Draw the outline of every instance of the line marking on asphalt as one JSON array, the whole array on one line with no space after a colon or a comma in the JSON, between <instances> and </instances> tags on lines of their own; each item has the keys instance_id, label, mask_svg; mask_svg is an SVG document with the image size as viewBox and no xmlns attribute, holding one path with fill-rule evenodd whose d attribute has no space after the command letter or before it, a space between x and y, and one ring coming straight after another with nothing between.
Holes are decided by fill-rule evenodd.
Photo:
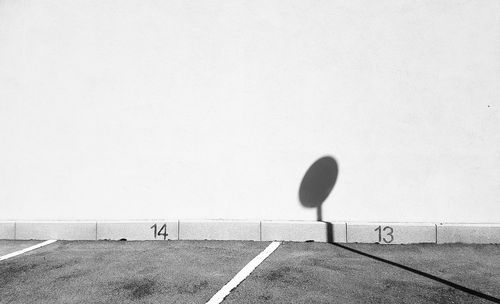
<instances>
[{"instance_id":1,"label":"line marking on asphalt","mask_svg":"<svg viewBox=\"0 0 500 304\"><path fill-rule=\"evenodd\" d=\"M57 241L58 240L48 240L43 242L27 248L17 251L14 252L6 255L0 256L0 261L8 259L22 254L39 248L53 243Z\"/></svg>"},{"instance_id":2,"label":"line marking on asphalt","mask_svg":"<svg viewBox=\"0 0 500 304\"><path fill-rule=\"evenodd\" d=\"M268 247L253 259L242 269L224 286L205 304L216 304L220 303L230 294L231 290L238 286L245 279L269 256L278 248L281 242L272 242Z\"/></svg>"}]
</instances>

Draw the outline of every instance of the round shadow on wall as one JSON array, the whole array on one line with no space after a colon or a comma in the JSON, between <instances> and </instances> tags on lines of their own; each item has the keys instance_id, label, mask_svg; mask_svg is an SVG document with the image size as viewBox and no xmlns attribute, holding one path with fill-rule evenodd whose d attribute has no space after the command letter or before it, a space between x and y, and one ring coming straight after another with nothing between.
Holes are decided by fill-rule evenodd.
<instances>
[{"instance_id":1,"label":"round shadow on wall","mask_svg":"<svg viewBox=\"0 0 500 304\"><path fill-rule=\"evenodd\" d=\"M299 198L300 202L304 207L311 208L318 208L318 212L322 204L329 195L335 185L338 174L338 165L335 159L329 156L325 156L317 160L310 166L302 180L299 190Z\"/></svg>"}]
</instances>

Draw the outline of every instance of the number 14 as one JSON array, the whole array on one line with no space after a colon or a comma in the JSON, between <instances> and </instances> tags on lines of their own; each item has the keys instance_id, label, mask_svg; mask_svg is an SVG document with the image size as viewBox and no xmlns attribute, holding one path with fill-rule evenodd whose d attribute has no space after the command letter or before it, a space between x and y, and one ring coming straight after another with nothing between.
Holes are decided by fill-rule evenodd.
<instances>
[{"instance_id":1,"label":"number 14","mask_svg":"<svg viewBox=\"0 0 500 304\"><path fill-rule=\"evenodd\" d=\"M156 240L157 236L163 236L163 239L166 240L166 238L168 235L166 231L168 230L166 228L166 224L163 224L160 229L161 230L157 231L157 224L155 223L154 225L150 227L150 229L154 229L154 237Z\"/></svg>"}]
</instances>

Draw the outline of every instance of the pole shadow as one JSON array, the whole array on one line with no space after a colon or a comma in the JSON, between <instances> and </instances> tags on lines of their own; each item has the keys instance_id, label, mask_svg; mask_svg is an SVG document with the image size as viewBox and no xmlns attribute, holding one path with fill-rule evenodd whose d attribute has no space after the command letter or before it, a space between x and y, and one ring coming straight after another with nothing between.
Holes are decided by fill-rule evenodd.
<instances>
[{"instance_id":1,"label":"pole shadow","mask_svg":"<svg viewBox=\"0 0 500 304\"><path fill-rule=\"evenodd\" d=\"M433 280L464 292L481 298L487 300L491 301L495 303L500 303L500 299L490 295L481 292L476 290L471 289L462 285L457 284L442 278L433 275L398 263L378 257L356 249L337 243L331 243L331 245L344 249L349 251L369 258L389 265L397 267L432 280Z\"/></svg>"},{"instance_id":2,"label":"pole shadow","mask_svg":"<svg viewBox=\"0 0 500 304\"><path fill-rule=\"evenodd\" d=\"M327 227L327 241L332 244L333 240L333 227L332 223L323 221L322 209L322 205L329 196L335 185L337 180L339 169L337 162L332 156L326 156L319 159L312 164L306 172L301 182L299 189L299 200L302 205L307 208L316 208L317 217L317 221L324 222Z\"/></svg>"}]
</instances>

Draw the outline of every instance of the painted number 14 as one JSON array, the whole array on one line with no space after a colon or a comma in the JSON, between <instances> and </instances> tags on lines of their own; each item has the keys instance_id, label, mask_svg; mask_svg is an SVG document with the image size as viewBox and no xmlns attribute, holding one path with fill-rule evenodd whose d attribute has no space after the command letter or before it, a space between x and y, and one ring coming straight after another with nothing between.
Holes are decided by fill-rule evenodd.
<instances>
[{"instance_id":1,"label":"painted number 14","mask_svg":"<svg viewBox=\"0 0 500 304\"><path fill-rule=\"evenodd\" d=\"M159 230L157 224L155 223L154 225L149 228L151 229L155 229L153 230L154 234L154 237L156 240L157 236L163 236L163 239L166 240L166 238L168 235L166 231L167 231L166 226L166 224L163 224Z\"/></svg>"}]
</instances>

